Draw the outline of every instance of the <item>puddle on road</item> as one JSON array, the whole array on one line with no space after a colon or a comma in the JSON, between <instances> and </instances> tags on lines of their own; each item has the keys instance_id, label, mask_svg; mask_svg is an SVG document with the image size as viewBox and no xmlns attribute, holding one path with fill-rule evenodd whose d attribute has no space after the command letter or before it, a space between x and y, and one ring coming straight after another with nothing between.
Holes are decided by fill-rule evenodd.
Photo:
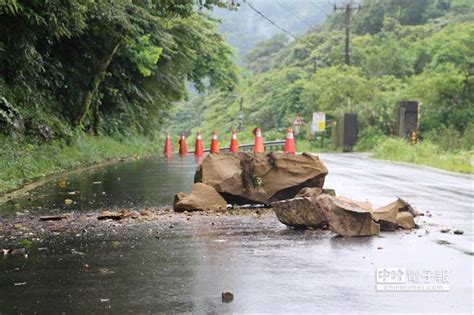
<instances>
[{"instance_id":1,"label":"puddle on road","mask_svg":"<svg viewBox=\"0 0 474 315\"><path fill-rule=\"evenodd\" d=\"M170 161L158 157L111 165L102 168L71 174L58 180L54 180L29 192L29 194L0 206L0 214L20 212L23 210L36 211L47 213L68 211L93 211L103 209L113 210L127 208L133 209L149 207L169 206L175 193L181 191L190 191L197 165L194 157L183 158L173 157ZM65 205L66 199L72 199L72 205Z\"/></svg>"}]
</instances>

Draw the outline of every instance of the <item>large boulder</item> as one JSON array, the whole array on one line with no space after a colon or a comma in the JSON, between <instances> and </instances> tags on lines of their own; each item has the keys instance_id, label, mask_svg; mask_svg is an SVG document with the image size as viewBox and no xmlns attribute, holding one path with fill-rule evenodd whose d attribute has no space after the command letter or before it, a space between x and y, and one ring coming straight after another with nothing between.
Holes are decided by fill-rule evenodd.
<instances>
[{"instance_id":1,"label":"large boulder","mask_svg":"<svg viewBox=\"0 0 474 315\"><path fill-rule=\"evenodd\" d=\"M275 202L271 204L277 217L280 222L288 226L296 228L321 228L326 226L327 222L324 213L317 203L313 202L310 197L297 197L292 199Z\"/></svg>"},{"instance_id":2,"label":"large boulder","mask_svg":"<svg viewBox=\"0 0 474 315\"><path fill-rule=\"evenodd\" d=\"M204 160L195 175L195 183L200 182L212 186L225 198L228 203L235 204L259 203L270 204L271 202L293 198L303 187L323 187L325 177L329 171L318 157L310 154L292 155L280 153L263 153L259 154L249 153L240 153L238 154L228 154L208 155Z\"/></svg>"},{"instance_id":3,"label":"large boulder","mask_svg":"<svg viewBox=\"0 0 474 315\"><path fill-rule=\"evenodd\" d=\"M192 185L192 193L190 194L183 193L181 192L175 195L173 206L174 211L178 212L191 211L225 211L227 208L227 203L223 197L212 187L201 183L197 183Z\"/></svg>"},{"instance_id":4,"label":"large boulder","mask_svg":"<svg viewBox=\"0 0 474 315\"><path fill-rule=\"evenodd\" d=\"M343 199L325 194L322 194L317 197L317 202L323 211L328 222L330 229L334 232L343 237L364 236L378 235L381 226L373 221L371 212L364 203L360 203L354 202L348 199Z\"/></svg>"}]
</instances>

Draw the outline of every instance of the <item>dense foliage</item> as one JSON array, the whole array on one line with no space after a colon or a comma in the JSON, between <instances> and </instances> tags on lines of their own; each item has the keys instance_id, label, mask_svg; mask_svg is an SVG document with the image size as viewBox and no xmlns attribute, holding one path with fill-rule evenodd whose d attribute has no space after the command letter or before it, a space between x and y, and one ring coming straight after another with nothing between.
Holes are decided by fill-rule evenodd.
<instances>
[{"instance_id":1,"label":"dense foliage","mask_svg":"<svg viewBox=\"0 0 474 315\"><path fill-rule=\"evenodd\" d=\"M210 87L229 91L233 89L236 79L232 50L215 28L216 22L200 8L228 5L220 0L197 1L193 0L125 0L103 1L81 0L0 0L0 133L21 137L25 135L46 140L58 137L63 138L75 130L81 129L91 132L109 134L151 133L160 128L160 122L172 103L185 98L187 85L191 83L201 92Z\"/></svg>"},{"instance_id":2,"label":"dense foliage","mask_svg":"<svg viewBox=\"0 0 474 315\"><path fill-rule=\"evenodd\" d=\"M474 2L467 0L425 0L421 1L389 0L380 1L364 0L361 9L354 14L352 44L352 62L350 66L344 64L344 17L342 13L335 13L320 27L308 32L301 41L288 42L284 36L278 35L259 44L255 50L246 56L247 66L241 83L233 93L215 92L192 101L193 121L203 121L197 128L209 133L215 128L226 134L238 125L239 99L236 95L244 97L245 126L250 129L258 125L268 131L289 126L293 117L299 111L308 122L313 111L326 111L331 117L349 111L358 113L362 135L379 134L392 135L396 129L396 107L399 100L417 100L421 103L420 130L422 136L436 140L446 147L445 135L458 139L465 135L466 141L447 141L472 150L474 126ZM184 104L181 109L184 115L189 115ZM188 131L197 125L188 125L183 131Z\"/></svg>"}]
</instances>

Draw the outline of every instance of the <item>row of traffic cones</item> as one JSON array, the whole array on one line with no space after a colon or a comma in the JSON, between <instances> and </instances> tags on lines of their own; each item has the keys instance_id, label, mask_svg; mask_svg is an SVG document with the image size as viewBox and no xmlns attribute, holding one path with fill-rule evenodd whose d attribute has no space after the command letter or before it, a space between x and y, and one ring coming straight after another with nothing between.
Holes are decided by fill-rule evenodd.
<instances>
[{"instance_id":1,"label":"row of traffic cones","mask_svg":"<svg viewBox=\"0 0 474 315\"><path fill-rule=\"evenodd\" d=\"M264 143L261 130L259 127L254 130L255 137L255 141L253 149L254 153L264 153ZM295 154L295 146L294 137L292 129L287 129L287 136L284 148L284 153L291 154ZM196 136L194 156L201 157L204 155L204 151L201 133L199 131ZM233 129L229 148L229 152L234 153L238 152L237 132ZM215 154L219 153L219 149L216 131L213 131L210 149L210 154ZM187 155L187 148L185 136L182 134L178 142L179 146L179 155L183 157ZM172 149L170 135L168 134L165 141L164 155L168 158L171 157Z\"/></svg>"}]
</instances>

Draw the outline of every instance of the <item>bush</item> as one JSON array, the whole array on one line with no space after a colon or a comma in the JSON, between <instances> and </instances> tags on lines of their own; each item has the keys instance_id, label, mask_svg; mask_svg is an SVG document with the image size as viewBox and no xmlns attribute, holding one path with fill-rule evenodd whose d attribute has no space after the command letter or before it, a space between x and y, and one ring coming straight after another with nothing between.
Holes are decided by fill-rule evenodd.
<instances>
[{"instance_id":1,"label":"bush","mask_svg":"<svg viewBox=\"0 0 474 315\"><path fill-rule=\"evenodd\" d=\"M375 127L369 127L365 129L359 134L359 139L355 147L355 151L369 151L373 149L377 146L379 142L383 141L386 137L380 129Z\"/></svg>"},{"instance_id":2,"label":"bush","mask_svg":"<svg viewBox=\"0 0 474 315\"><path fill-rule=\"evenodd\" d=\"M470 151L474 150L474 123L470 123L464 132L463 136L460 141L463 149Z\"/></svg>"}]
</instances>

